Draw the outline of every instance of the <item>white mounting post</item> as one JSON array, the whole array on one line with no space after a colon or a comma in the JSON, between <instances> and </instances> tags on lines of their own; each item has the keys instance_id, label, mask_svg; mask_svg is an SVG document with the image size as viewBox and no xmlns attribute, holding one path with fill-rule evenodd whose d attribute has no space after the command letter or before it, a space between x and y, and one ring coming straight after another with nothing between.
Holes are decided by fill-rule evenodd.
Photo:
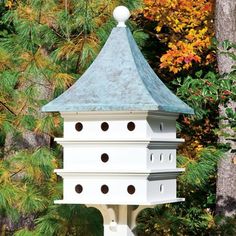
<instances>
[{"instance_id":1,"label":"white mounting post","mask_svg":"<svg viewBox=\"0 0 236 236\"><path fill-rule=\"evenodd\" d=\"M152 208L155 206L147 206L117 205L89 205L87 204L88 207L94 207L98 209L101 213L103 217L104 231L104 236L135 236L133 229L135 228L136 224L136 218L140 211L141 211L146 208Z\"/></svg>"}]
</instances>

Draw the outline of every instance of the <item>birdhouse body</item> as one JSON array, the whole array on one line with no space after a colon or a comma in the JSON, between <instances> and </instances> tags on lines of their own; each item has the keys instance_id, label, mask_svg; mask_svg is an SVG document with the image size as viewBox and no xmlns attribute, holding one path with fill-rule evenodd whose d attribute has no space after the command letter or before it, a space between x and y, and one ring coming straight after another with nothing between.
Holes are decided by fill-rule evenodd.
<instances>
[{"instance_id":1,"label":"birdhouse body","mask_svg":"<svg viewBox=\"0 0 236 236\"><path fill-rule=\"evenodd\" d=\"M64 136L66 139L87 140L99 140L103 139L116 140L122 139L126 140L145 139L147 140L152 139L162 139L163 141L168 138L168 141L172 139L175 140L176 138L176 119L178 116L178 114L166 114L162 112L152 112L148 111L143 112L131 111L120 111L116 112L110 111L112 112L92 112L70 113L60 113L64 119ZM107 130L102 130L101 124L106 122L109 126ZM80 131L76 130L75 125L80 122L82 126ZM133 130L128 130L133 128ZM133 123L135 124L128 124Z\"/></svg>"},{"instance_id":2,"label":"birdhouse body","mask_svg":"<svg viewBox=\"0 0 236 236\"><path fill-rule=\"evenodd\" d=\"M176 116L169 116L157 113L150 114L147 112L106 112L102 113L96 112L90 112L92 113L68 114L63 113L64 123L64 138L58 138L55 140L63 146L64 154L64 169L79 170L83 171L87 168L94 169L98 171L110 170L108 171L124 169L126 171L140 170L141 171L151 171L176 168L176 149L178 144L184 140L176 139L176 133L175 122ZM81 131L76 129L77 124L81 124ZM104 153L108 155L107 160L101 157ZM102 129L105 123L107 126L107 130ZM96 157L100 153L100 158Z\"/></svg>"},{"instance_id":3,"label":"birdhouse body","mask_svg":"<svg viewBox=\"0 0 236 236\"><path fill-rule=\"evenodd\" d=\"M176 198L176 174L172 176L172 179L162 179L165 178L171 178L164 175L157 176L153 176L153 179L149 178L151 177L150 173L135 173L130 172L128 173L118 172L115 174L114 172L110 173L106 172L103 173L89 172L77 174L70 171L66 172L60 172L56 172L63 177L64 190L63 193L64 199L56 202L56 203L73 204L101 204L124 205L151 205L158 204L176 202L184 199ZM79 194L75 192L75 188L79 183L83 188L83 192ZM135 187L135 193L131 194L127 191L129 186ZM103 187L109 188L108 193L103 193ZM164 186L165 190L161 190L162 186Z\"/></svg>"},{"instance_id":4,"label":"birdhouse body","mask_svg":"<svg viewBox=\"0 0 236 236\"><path fill-rule=\"evenodd\" d=\"M57 174L62 175L64 187L63 199L56 203L106 204L150 205L159 203L179 201L183 199L176 198L176 177L183 169L176 169L176 149L178 144L184 140L176 139L176 130L175 126L176 114L167 114L159 112L98 112L76 113L62 113L64 120L64 137L55 140L63 146L64 154L63 170L56 170ZM76 185L79 190L76 190Z\"/></svg>"},{"instance_id":5,"label":"birdhouse body","mask_svg":"<svg viewBox=\"0 0 236 236\"><path fill-rule=\"evenodd\" d=\"M63 146L64 153L63 160L63 169L59 169L55 172L63 178L63 199L55 202L60 203L119 205L149 205L180 201L184 199L176 197L176 178L183 169L176 168L176 147L184 140L176 138L176 119L180 113L193 113L192 109L173 94L156 75L141 53L129 29L121 22L121 26L113 29L105 45L95 60L77 82L59 97L43 107L43 111L52 112L59 111L64 119L64 137L55 140ZM128 15L127 11L121 18Z\"/></svg>"}]
</instances>

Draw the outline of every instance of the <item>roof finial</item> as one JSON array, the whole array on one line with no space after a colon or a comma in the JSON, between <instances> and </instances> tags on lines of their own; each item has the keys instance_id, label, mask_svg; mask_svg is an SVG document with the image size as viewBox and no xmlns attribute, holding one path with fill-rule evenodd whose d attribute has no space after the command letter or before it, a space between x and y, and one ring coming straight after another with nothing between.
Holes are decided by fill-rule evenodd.
<instances>
[{"instance_id":1,"label":"roof finial","mask_svg":"<svg viewBox=\"0 0 236 236\"><path fill-rule=\"evenodd\" d=\"M126 27L125 22L129 19L130 15L130 12L128 8L124 6L119 6L115 8L113 12L113 16L118 23L117 27Z\"/></svg>"}]
</instances>

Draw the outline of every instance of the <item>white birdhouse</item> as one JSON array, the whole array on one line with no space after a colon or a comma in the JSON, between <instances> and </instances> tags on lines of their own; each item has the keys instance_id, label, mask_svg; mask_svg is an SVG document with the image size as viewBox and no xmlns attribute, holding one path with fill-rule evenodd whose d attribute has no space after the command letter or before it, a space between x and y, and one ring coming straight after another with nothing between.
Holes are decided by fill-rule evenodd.
<instances>
[{"instance_id":1,"label":"white birdhouse","mask_svg":"<svg viewBox=\"0 0 236 236\"><path fill-rule=\"evenodd\" d=\"M60 96L43 107L44 112L60 112L64 120L64 137L55 140L64 147L64 164L63 169L59 169L55 172L63 178L63 199L55 203L98 205L100 204L125 206L143 205L143 206L180 201L184 199L176 197L176 177L183 169L176 168L176 147L185 140L176 138L176 119L180 113L192 114L193 110L173 94L161 81L150 67L140 51L130 31L125 24L130 14L126 7L117 7L113 14L119 24L112 31L105 45L93 63L75 84ZM116 235L127 235L121 231Z\"/></svg>"}]
</instances>

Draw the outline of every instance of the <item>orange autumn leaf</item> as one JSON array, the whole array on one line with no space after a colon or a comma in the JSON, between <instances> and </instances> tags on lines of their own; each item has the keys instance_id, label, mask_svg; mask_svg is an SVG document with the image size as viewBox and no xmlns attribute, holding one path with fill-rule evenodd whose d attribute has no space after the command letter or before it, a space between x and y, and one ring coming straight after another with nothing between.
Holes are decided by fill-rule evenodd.
<instances>
[{"instance_id":1,"label":"orange autumn leaf","mask_svg":"<svg viewBox=\"0 0 236 236\"><path fill-rule=\"evenodd\" d=\"M143 11L144 16L148 19L157 22L156 31L161 36L163 27L168 28L170 32L168 38L168 49L164 55L163 54L160 60L161 62L160 67L165 68L174 73L177 73L184 69L188 69L192 67L194 62L195 63L208 65L210 60L204 54L209 48L213 34L212 24L213 12L213 0L155 0L157 1L149 0L143 0L146 6Z\"/></svg>"}]
</instances>

